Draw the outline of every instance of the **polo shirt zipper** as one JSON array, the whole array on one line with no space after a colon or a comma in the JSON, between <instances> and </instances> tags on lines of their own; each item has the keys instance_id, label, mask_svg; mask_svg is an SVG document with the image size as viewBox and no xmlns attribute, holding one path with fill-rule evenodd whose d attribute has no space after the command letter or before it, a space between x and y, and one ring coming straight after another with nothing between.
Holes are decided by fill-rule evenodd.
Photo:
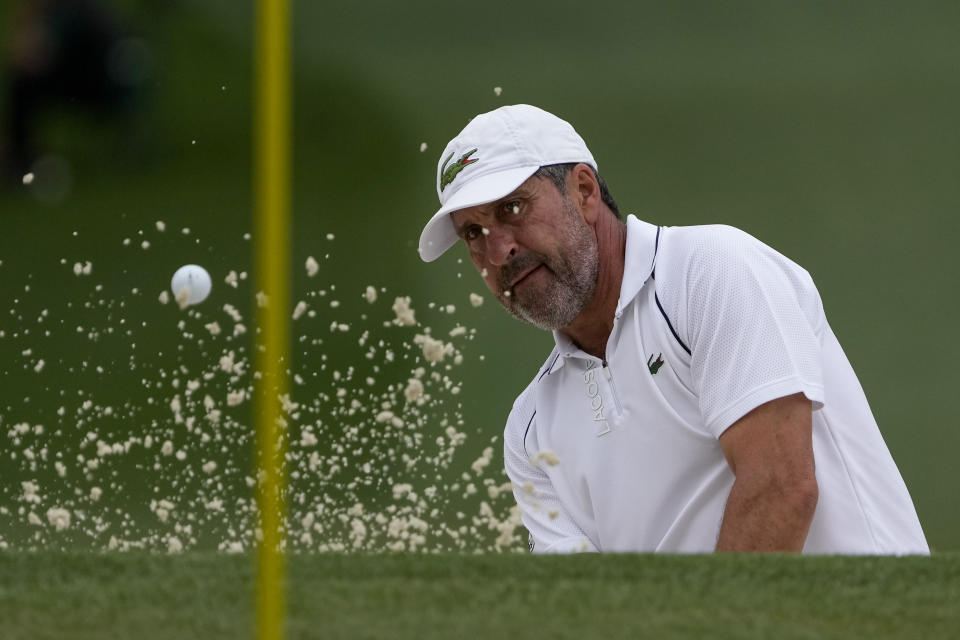
<instances>
[{"instance_id":1,"label":"polo shirt zipper","mask_svg":"<svg viewBox=\"0 0 960 640\"><path fill-rule=\"evenodd\" d=\"M619 400L615 384L613 380L612 373L605 358L602 362L602 370L604 377L609 382L610 393L613 399L616 411L618 416L622 415L623 411Z\"/></svg>"}]
</instances>

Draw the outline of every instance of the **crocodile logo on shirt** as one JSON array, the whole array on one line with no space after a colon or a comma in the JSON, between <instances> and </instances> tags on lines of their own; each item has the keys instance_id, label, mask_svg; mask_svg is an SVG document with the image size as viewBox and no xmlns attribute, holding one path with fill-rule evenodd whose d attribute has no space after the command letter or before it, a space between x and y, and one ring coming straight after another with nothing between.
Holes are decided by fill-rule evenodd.
<instances>
[{"instance_id":1,"label":"crocodile logo on shirt","mask_svg":"<svg viewBox=\"0 0 960 640\"><path fill-rule=\"evenodd\" d=\"M657 373L664 363L664 361L662 358L662 352L656 356L656 360L652 354L647 363L651 374L654 375Z\"/></svg>"},{"instance_id":2,"label":"crocodile logo on shirt","mask_svg":"<svg viewBox=\"0 0 960 640\"><path fill-rule=\"evenodd\" d=\"M453 157L454 151L449 155L441 167L441 173L440 188L442 193L446 186L453 182L457 175L467 166L478 161L479 157L470 159L469 156L478 151L478 147L465 153L455 162L448 167L447 165Z\"/></svg>"}]
</instances>

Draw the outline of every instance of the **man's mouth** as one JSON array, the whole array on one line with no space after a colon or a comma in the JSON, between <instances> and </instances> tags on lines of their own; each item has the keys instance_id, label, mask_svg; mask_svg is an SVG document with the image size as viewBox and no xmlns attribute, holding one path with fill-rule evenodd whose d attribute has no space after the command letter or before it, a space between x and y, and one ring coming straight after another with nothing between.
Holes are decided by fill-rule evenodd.
<instances>
[{"instance_id":1,"label":"man's mouth","mask_svg":"<svg viewBox=\"0 0 960 640\"><path fill-rule=\"evenodd\" d=\"M520 273L511 283L509 289L512 290L529 276L543 265L542 263L537 263L539 264L534 265Z\"/></svg>"}]
</instances>

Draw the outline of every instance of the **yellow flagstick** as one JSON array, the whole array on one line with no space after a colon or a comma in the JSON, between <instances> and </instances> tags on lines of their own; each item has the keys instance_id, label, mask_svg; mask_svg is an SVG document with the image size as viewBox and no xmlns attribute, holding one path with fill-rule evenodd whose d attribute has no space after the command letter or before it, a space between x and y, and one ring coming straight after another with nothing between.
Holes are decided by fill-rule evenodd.
<instances>
[{"instance_id":1,"label":"yellow flagstick","mask_svg":"<svg viewBox=\"0 0 960 640\"><path fill-rule=\"evenodd\" d=\"M291 72L289 35L290 17L288 0L257 0L258 37L255 49L255 83L256 121L254 162L255 200L256 285L267 297L258 297L258 325L260 333L256 340L256 368L260 376L256 381L255 413L258 433L258 500L263 534L258 549L257 636L260 640L283 640L285 615L284 506L285 480L282 468L285 451L283 433L285 425L280 398L288 392L287 369L289 365L289 327L288 323L290 234L290 108Z\"/></svg>"}]
</instances>

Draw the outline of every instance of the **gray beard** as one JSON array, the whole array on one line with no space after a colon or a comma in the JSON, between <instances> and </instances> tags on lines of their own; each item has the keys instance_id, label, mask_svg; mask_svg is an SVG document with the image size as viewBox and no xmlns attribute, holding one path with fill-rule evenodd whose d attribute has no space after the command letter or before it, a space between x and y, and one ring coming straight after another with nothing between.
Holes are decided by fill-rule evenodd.
<instances>
[{"instance_id":1,"label":"gray beard","mask_svg":"<svg viewBox=\"0 0 960 640\"><path fill-rule=\"evenodd\" d=\"M497 296L502 305L515 317L538 328L551 331L558 330L570 325L591 300L595 291L599 271L598 248L589 228L570 204L570 208L565 207L569 222L567 237L570 248L567 255L553 258L541 254L531 253L518 258L500 275L508 286L502 286L501 291L508 291L509 282L518 274L541 262L552 274L548 286L535 295L531 292L528 299L512 291L508 297L503 292Z\"/></svg>"}]
</instances>

